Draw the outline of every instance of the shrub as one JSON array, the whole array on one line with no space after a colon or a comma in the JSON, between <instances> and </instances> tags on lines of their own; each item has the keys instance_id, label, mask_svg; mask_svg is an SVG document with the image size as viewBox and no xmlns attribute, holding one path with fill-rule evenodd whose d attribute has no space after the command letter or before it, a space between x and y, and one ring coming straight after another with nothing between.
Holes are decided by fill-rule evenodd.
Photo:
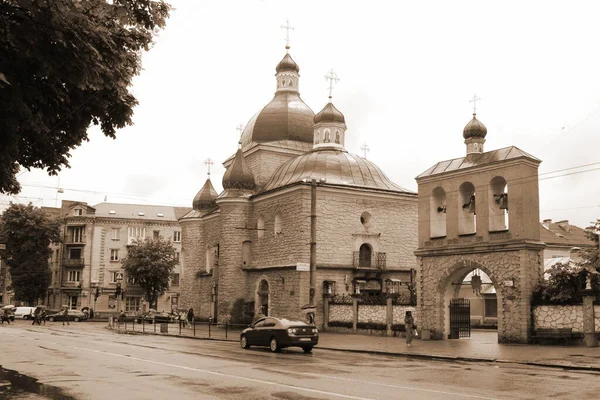
<instances>
[{"instance_id":1,"label":"shrub","mask_svg":"<svg viewBox=\"0 0 600 400\"><path fill-rule=\"evenodd\" d=\"M352 322L344 321L329 321L328 324L329 327L336 327L349 328L349 329L353 328L353 324Z\"/></svg>"},{"instance_id":2,"label":"shrub","mask_svg":"<svg viewBox=\"0 0 600 400\"><path fill-rule=\"evenodd\" d=\"M387 324L383 323L369 322L358 322L357 327L359 329L363 329L382 330L386 330L387 328Z\"/></svg>"},{"instance_id":3,"label":"shrub","mask_svg":"<svg viewBox=\"0 0 600 400\"><path fill-rule=\"evenodd\" d=\"M573 305L582 303L582 297L580 293L580 288L583 277L582 272L579 268L575 268L567 264L558 263L545 272L549 275L549 278L536 286L533 293L532 302L533 305Z\"/></svg>"},{"instance_id":4,"label":"shrub","mask_svg":"<svg viewBox=\"0 0 600 400\"><path fill-rule=\"evenodd\" d=\"M231 319L229 323L239 325L237 324L242 324L249 325L252 321L252 316L247 314L247 310L246 301L242 298L238 298L234 303L231 310L230 315L231 313Z\"/></svg>"}]
</instances>

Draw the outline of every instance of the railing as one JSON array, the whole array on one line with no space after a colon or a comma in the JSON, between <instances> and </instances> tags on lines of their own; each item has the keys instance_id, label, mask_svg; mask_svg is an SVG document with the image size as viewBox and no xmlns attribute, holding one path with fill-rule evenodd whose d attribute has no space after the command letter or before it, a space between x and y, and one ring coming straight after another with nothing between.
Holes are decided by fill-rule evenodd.
<instances>
[{"instance_id":1,"label":"railing","mask_svg":"<svg viewBox=\"0 0 600 400\"><path fill-rule=\"evenodd\" d=\"M73 259L69 258L64 258L63 260L63 264L64 266L73 267L84 267L85 263L85 262L84 258L77 258Z\"/></svg>"},{"instance_id":2,"label":"railing","mask_svg":"<svg viewBox=\"0 0 600 400\"><path fill-rule=\"evenodd\" d=\"M62 284L62 287L69 288L81 288L83 285L83 281L69 281L65 280Z\"/></svg>"},{"instance_id":3,"label":"railing","mask_svg":"<svg viewBox=\"0 0 600 400\"><path fill-rule=\"evenodd\" d=\"M386 269L387 253L381 252L373 252L370 257L370 258L365 255L365 253L361 254L361 253L357 251L353 253L353 265L355 268Z\"/></svg>"}]
</instances>

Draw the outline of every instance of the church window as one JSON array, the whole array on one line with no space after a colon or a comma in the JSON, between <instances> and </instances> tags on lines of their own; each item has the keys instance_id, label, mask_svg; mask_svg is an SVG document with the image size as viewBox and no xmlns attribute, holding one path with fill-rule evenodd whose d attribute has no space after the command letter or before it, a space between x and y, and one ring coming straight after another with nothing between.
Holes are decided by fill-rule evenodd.
<instances>
[{"instance_id":1,"label":"church window","mask_svg":"<svg viewBox=\"0 0 600 400\"><path fill-rule=\"evenodd\" d=\"M508 204L508 187L506 181L503 177L497 176L490 181L489 188L489 232L500 231L505 231L509 229Z\"/></svg>"},{"instance_id":2,"label":"church window","mask_svg":"<svg viewBox=\"0 0 600 400\"><path fill-rule=\"evenodd\" d=\"M476 194L474 185L470 182L465 182L459 187L458 216L458 231L459 235L465 235L474 234L476 231Z\"/></svg>"},{"instance_id":3,"label":"church window","mask_svg":"<svg viewBox=\"0 0 600 400\"><path fill-rule=\"evenodd\" d=\"M247 267L250 265L251 257L251 241L244 241L242 244L242 267Z\"/></svg>"},{"instance_id":4,"label":"church window","mask_svg":"<svg viewBox=\"0 0 600 400\"><path fill-rule=\"evenodd\" d=\"M336 134L335 141L336 144L340 144L340 131L338 130L336 130Z\"/></svg>"},{"instance_id":5,"label":"church window","mask_svg":"<svg viewBox=\"0 0 600 400\"><path fill-rule=\"evenodd\" d=\"M325 134L324 143L330 143L330 132L327 128L325 131Z\"/></svg>"},{"instance_id":6,"label":"church window","mask_svg":"<svg viewBox=\"0 0 600 400\"><path fill-rule=\"evenodd\" d=\"M362 225L366 227L367 229L370 224L371 220L371 214L368 212L363 212L360 217L360 221Z\"/></svg>"},{"instance_id":7,"label":"church window","mask_svg":"<svg viewBox=\"0 0 600 400\"><path fill-rule=\"evenodd\" d=\"M274 226L274 233L277 235L282 234L282 219L280 213L278 213L275 215Z\"/></svg>"},{"instance_id":8,"label":"church window","mask_svg":"<svg viewBox=\"0 0 600 400\"><path fill-rule=\"evenodd\" d=\"M360 246L359 253L359 267L362 267L367 268L371 267L371 260L372 250L370 245L365 243Z\"/></svg>"},{"instance_id":9,"label":"church window","mask_svg":"<svg viewBox=\"0 0 600 400\"><path fill-rule=\"evenodd\" d=\"M434 189L430 198L430 237L433 238L446 236L446 195L444 189L440 187Z\"/></svg>"},{"instance_id":10,"label":"church window","mask_svg":"<svg viewBox=\"0 0 600 400\"><path fill-rule=\"evenodd\" d=\"M264 218L261 216L259 216L257 222L257 227L256 225L257 230L257 234L258 238L262 238L264 235Z\"/></svg>"}]
</instances>

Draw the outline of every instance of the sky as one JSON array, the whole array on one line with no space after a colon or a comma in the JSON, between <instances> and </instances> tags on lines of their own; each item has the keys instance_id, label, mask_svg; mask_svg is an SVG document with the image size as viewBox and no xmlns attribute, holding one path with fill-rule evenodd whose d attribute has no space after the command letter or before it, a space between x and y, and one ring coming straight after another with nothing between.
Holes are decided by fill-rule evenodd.
<instances>
[{"instance_id":1,"label":"sky","mask_svg":"<svg viewBox=\"0 0 600 400\"><path fill-rule=\"evenodd\" d=\"M598 12L600 8L596 1L359 1L295 1L277 0L213 1L171 0L174 10L152 49L143 55L143 72L134 79L131 90L139 102L133 118L134 125L118 131L116 140L105 138L95 126L89 129L90 141L72 152L71 167L52 177L37 169L19 175L23 190L18 196L1 196L0 207L14 201L53 207L63 199L86 201L92 205L105 201L126 203L189 206L207 177L205 161L212 158L211 179L217 191L222 191L223 161L236 151L240 125L244 125L273 98L275 90L275 67L285 54L286 20L295 28L290 34L290 54L300 67L300 96L316 114L328 102L327 72L332 68L340 78L333 92L333 103L345 115L347 127L346 148L352 153L364 155L361 145L368 144L367 158L377 164L396 184L417 191L415 177L439 161L465 156L462 130L472 117L472 97L477 94L477 118L487 126L486 151L514 145L540 159L540 219L566 220L583 228L600 217L600 65Z\"/></svg>"}]
</instances>

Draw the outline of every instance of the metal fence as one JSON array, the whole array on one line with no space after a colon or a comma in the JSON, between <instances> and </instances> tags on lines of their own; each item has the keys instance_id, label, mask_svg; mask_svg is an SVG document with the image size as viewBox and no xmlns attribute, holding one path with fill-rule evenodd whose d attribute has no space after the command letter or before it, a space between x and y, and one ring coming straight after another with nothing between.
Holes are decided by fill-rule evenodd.
<instances>
[{"instance_id":1,"label":"metal fence","mask_svg":"<svg viewBox=\"0 0 600 400\"><path fill-rule=\"evenodd\" d=\"M119 321L115 320L109 320L109 326L118 331L133 332L143 334L155 334L169 336L196 337L201 338L210 338L237 341L242 330L249 326L248 325L224 323L206 322L201 322L195 321L192 323L185 321L177 321L168 323L164 322L149 322L142 319L140 323L133 321Z\"/></svg>"}]
</instances>

